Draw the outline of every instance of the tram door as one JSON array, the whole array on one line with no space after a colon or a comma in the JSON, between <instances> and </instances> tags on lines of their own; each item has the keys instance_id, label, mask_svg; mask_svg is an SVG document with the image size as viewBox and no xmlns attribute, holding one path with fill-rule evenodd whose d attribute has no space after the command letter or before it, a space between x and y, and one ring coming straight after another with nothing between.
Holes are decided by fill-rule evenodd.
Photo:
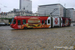
<instances>
[{"instance_id":1,"label":"tram door","mask_svg":"<svg viewBox=\"0 0 75 50\"><path fill-rule=\"evenodd\" d=\"M48 17L47 22L48 27L51 28L51 17Z\"/></svg>"},{"instance_id":2,"label":"tram door","mask_svg":"<svg viewBox=\"0 0 75 50\"><path fill-rule=\"evenodd\" d=\"M18 20L18 29L21 29L22 25L22 20Z\"/></svg>"}]
</instances>

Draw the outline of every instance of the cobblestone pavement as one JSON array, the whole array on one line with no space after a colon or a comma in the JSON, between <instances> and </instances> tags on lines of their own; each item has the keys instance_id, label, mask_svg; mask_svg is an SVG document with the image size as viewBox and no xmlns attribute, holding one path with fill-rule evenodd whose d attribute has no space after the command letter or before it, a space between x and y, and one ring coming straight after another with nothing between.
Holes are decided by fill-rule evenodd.
<instances>
[{"instance_id":1,"label":"cobblestone pavement","mask_svg":"<svg viewBox=\"0 0 75 50\"><path fill-rule=\"evenodd\" d=\"M70 46L75 46L75 26L68 27L58 28L43 29L31 29L19 30L15 30L11 28L8 26L1 26L0 29L0 50L7 50L5 49L10 50L66 50L65 46L66 47L67 46L68 47L67 50L72 49ZM56 46L60 47L60 46L63 48L53 48Z\"/></svg>"}]
</instances>

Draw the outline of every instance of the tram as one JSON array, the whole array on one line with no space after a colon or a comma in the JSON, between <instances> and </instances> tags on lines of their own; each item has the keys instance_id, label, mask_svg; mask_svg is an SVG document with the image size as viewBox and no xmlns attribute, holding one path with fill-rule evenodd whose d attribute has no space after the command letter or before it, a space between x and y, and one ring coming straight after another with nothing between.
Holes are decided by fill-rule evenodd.
<instances>
[{"instance_id":1,"label":"tram","mask_svg":"<svg viewBox=\"0 0 75 50\"><path fill-rule=\"evenodd\" d=\"M60 17L56 17L42 16L18 16L14 17L11 24L10 25L11 28L16 29L21 29L34 28L47 28L60 27L64 27L72 25L71 24L71 19L70 18Z\"/></svg>"}]
</instances>

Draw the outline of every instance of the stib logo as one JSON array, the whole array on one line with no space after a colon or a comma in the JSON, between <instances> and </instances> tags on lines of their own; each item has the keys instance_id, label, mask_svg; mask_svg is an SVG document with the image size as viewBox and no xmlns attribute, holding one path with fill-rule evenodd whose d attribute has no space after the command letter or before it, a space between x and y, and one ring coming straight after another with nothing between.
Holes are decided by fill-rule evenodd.
<instances>
[{"instance_id":1,"label":"stib logo","mask_svg":"<svg viewBox=\"0 0 75 50\"><path fill-rule=\"evenodd\" d=\"M55 24L58 24L58 20L59 19L55 18Z\"/></svg>"}]
</instances>

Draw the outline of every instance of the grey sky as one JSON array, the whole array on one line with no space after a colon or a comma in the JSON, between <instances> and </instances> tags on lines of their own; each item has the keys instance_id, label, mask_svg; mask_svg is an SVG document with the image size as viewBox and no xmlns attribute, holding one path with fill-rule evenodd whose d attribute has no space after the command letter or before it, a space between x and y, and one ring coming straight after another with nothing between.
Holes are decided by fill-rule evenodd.
<instances>
[{"instance_id":1,"label":"grey sky","mask_svg":"<svg viewBox=\"0 0 75 50\"><path fill-rule=\"evenodd\" d=\"M38 10L38 5L53 4L59 3L62 4L64 7L69 8L75 8L75 0L32 0L32 11L35 12ZM0 4L1 12L7 12L13 10L14 8L19 9L19 0L0 0Z\"/></svg>"}]
</instances>

